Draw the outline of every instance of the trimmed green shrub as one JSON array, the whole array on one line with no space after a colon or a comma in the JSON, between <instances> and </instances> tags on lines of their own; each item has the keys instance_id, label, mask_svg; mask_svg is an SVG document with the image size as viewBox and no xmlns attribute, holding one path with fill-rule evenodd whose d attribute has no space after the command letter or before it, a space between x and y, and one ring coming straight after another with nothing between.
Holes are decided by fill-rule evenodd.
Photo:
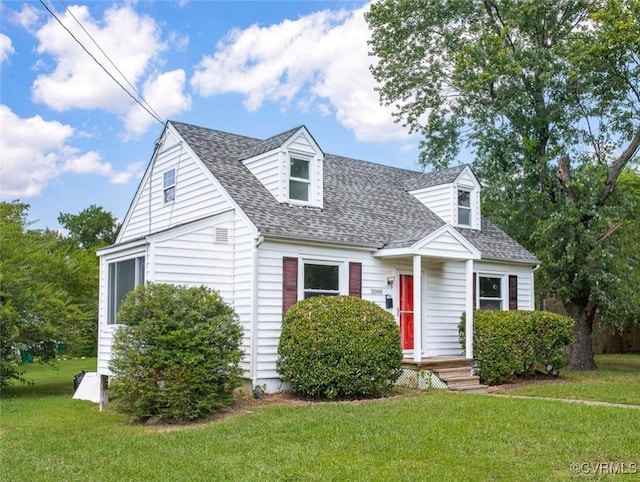
<instances>
[{"instance_id":1,"label":"trimmed green shrub","mask_svg":"<svg viewBox=\"0 0 640 482\"><path fill-rule=\"evenodd\" d=\"M331 297L319 296L300 301L287 312L283 322L278 351L277 369L283 381L287 381L294 392L307 396L333 399L340 397L378 397L388 395L401 372L402 353L399 330L392 315L374 303L357 298L345 296Z\"/></svg>"},{"instance_id":2,"label":"trimmed green shrub","mask_svg":"<svg viewBox=\"0 0 640 482\"><path fill-rule=\"evenodd\" d=\"M152 417L171 422L183 422L201 418L233 402L233 389L241 385L239 363L243 354L240 348L242 330L233 309L215 292L205 287L189 288L165 284L151 284L137 287L123 302L118 313L118 322L124 325L116 331L113 346L113 356L110 367L114 375L110 388L115 400L116 409L130 415L137 421L144 421Z\"/></svg>"},{"instance_id":3,"label":"trimmed green shrub","mask_svg":"<svg viewBox=\"0 0 640 482\"><path fill-rule=\"evenodd\" d=\"M565 347L572 342L574 320L568 317L545 311L513 311L475 310L474 315L474 333L473 344L474 358L479 368L479 374L486 383L493 385L501 383L514 377L533 374L536 369L547 373L557 374L557 370L566 363ZM461 346L465 346L465 317L463 313L459 328Z\"/></svg>"}]
</instances>

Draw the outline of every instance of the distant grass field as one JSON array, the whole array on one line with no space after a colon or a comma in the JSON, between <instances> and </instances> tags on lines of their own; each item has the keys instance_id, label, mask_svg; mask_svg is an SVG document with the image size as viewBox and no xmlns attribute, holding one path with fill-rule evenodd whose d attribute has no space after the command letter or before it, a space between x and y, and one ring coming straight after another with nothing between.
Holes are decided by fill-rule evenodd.
<instances>
[{"instance_id":1,"label":"distant grass field","mask_svg":"<svg viewBox=\"0 0 640 482\"><path fill-rule=\"evenodd\" d=\"M621 354L617 355L596 355L596 363L600 369L593 371L561 371L561 376L558 383L549 383L535 384L502 392L514 395L520 395L597 401L636 405L640 406L640 355L634 354Z\"/></svg>"},{"instance_id":2,"label":"distant grass field","mask_svg":"<svg viewBox=\"0 0 640 482\"><path fill-rule=\"evenodd\" d=\"M73 375L82 369L95 370L95 360L59 361L57 372L46 366L29 365L26 376L37 383L33 386L14 386L4 391L0 406L0 480L5 481L215 481L219 480L240 481L361 481L427 480L446 481L502 480L573 480L571 464L614 462L640 465L640 410L579 405L550 401L502 398L435 391L381 401L285 404L268 400L248 403L240 410L216 420L184 427L130 425L123 416L113 412L100 412L94 403L71 400ZM581 478L601 478L599 474L590 473ZM625 369L617 374L626 378Z\"/></svg>"}]
</instances>

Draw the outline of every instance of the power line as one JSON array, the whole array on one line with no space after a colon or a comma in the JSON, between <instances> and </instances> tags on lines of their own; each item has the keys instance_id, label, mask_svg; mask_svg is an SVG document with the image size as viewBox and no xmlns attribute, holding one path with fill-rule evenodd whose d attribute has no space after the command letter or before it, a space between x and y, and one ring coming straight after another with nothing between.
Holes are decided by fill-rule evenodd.
<instances>
[{"instance_id":1,"label":"power line","mask_svg":"<svg viewBox=\"0 0 640 482\"><path fill-rule=\"evenodd\" d=\"M43 6L56 20L67 32L74 40L102 69L117 85L159 123L164 126L164 123L160 117L156 114L151 112L142 102L128 91L95 57L62 22L58 17L46 4L43 0L39 0Z\"/></svg>"},{"instance_id":2,"label":"power line","mask_svg":"<svg viewBox=\"0 0 640 482\"><path fill-rule=\"evenodd\" d=\"M72 17L93 43L110 63L114 68L122 77L125 81L133 90L142 101L151 111L155 116L157 118L161 118L160 117L150 104L145 100L143 96L136 88L127 78L108 55L100 46L91 34L87 31L83 25L66 5L63 0L59 0L59 2L65 9L68 14Z\"/></svg>"}]
</instances>

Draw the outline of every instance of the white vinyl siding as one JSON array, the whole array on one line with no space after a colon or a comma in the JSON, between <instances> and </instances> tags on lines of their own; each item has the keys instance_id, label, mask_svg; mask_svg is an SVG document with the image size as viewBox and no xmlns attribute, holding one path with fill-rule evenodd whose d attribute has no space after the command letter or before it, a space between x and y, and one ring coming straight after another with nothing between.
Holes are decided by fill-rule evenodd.
<instances>
[{"instance_id":1,"label":"white vinyl siding","mask_svg":"<svg viewBox=\"0 0 640 482\"><path fill-rule=\"evenodd\" d=\"M283 165L284 163L283 156L280 151L275 150L241 161L251 172L280 203L285 201L282 191Z\"/></svg>"},{"instance_id":2,"label":"white vinyl siding","mask_svg":"<svg viewBox=\"0 0 640 482\"><path fill-rule=\"evenodd\" d=\"M424 274L423 281L424 299L423 308L426 325L422 332L423 337L422 344L425 356L459 356L464 354L459 342L458 327L462 314L465 310L465 261L454 261L440 262L426 259L423 265Z\"/></svg>"},{"instance_id":3,"label":"white vinyl siding","mask_svg":"<svg viewBox=\"0 0 640 482\"><path fill-rule=\"evenodd\" d=\"M232 207L223 193L213 181L211 174L206 167L192 158L190 150L171 129L168 129L150 166L147 170L125 221L118 239L118 244L146 235L164 230L228 210ZM174 181L179 182L180 191L172 202L165 202L165 172L175 169Z\"/></svg>"},{"instance_id":4,"label":"white vinyl siding","mask_svg":"<svg viewBox=\"0 0 640 482\"><path fill-rule=\"evenodd\" d=\"M348 293L348 274L347 270L349 262L362 263L362 298L373 302L385 308L385 294L393 294L393 288L387 285L387 277L394 272L394 264L390 261L373 258L367 250L343 249L326 247L298 245L291 243L264 241L258 252L258 298L257 302L258 316L257 361L258 370L257 375L259 384L265 383L273 389L278 389L277 382L278 375L275 369L275 365L282 320L283 292L283 257L294 257L299 259L298 270L305 263L327 263L341 266L340 291L343 295ZM304 292L299 275L298 300L302 299ZM395 308L389 311L395 313Z\"/></svg>"},{"instance_id":5,"label":"white vinyl siding","mask_svg":"<svg viewBox=\"0 0 640 482\"><path fill-rule=\"evenodd\" d=\"M323 204L323 154L304 127L301 129L282 145L268 152L241 161L251 172L279 202L284 203L301 204L321 208ZM308 161L308 177L298 178L294 175L292 179L291 158ZM307 187L307 200L299 195L297 200L291 192L291 187L300 188L300 183L304 183Z\"/></svg>"},{"instance_id":6,"label":"white vinyl siding","mask_svg":"<svg viewBox=\"0 0 640 482\"><path fill-rule=\"evenodd\" d=\"M450 224L453 223L453 208L451 200L451 196L452 188L450 184L446 184L418 190L412 191L410 193L437 215L445 222Z\"/></svg>"},{"instance_id":7,"label":"white vinyl siding","mask_svg":"<svg viewBox=\"0 0 640 482\"><path fill-rule=\"evenodd\" d=\"M517 276L517 306L519 310L531 310L535 309L535 304L532 281L532 267L528 265L514 264L486 261L476 261L474 264L474 270L477 276L490 276L502 277L503 309L508 309L508 276L513 275Z\"/></svg>"}]
</instances>

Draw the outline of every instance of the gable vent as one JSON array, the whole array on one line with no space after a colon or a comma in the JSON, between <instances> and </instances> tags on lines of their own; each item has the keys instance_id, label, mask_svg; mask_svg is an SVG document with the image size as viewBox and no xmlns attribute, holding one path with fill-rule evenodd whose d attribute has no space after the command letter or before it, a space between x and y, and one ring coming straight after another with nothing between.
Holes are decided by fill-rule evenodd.
<instances>
[{"instance_id":1,"label":"gable vent","mask_svg":"<svg viewBox=\"0 0 640 482\"><path fill-rule=\"evenodd\" d=\"M229 232L228 228L219 227L215 227L214 230L214 243L219 244L228 244L229 242Z\"/></svg>"}]
</instances>

